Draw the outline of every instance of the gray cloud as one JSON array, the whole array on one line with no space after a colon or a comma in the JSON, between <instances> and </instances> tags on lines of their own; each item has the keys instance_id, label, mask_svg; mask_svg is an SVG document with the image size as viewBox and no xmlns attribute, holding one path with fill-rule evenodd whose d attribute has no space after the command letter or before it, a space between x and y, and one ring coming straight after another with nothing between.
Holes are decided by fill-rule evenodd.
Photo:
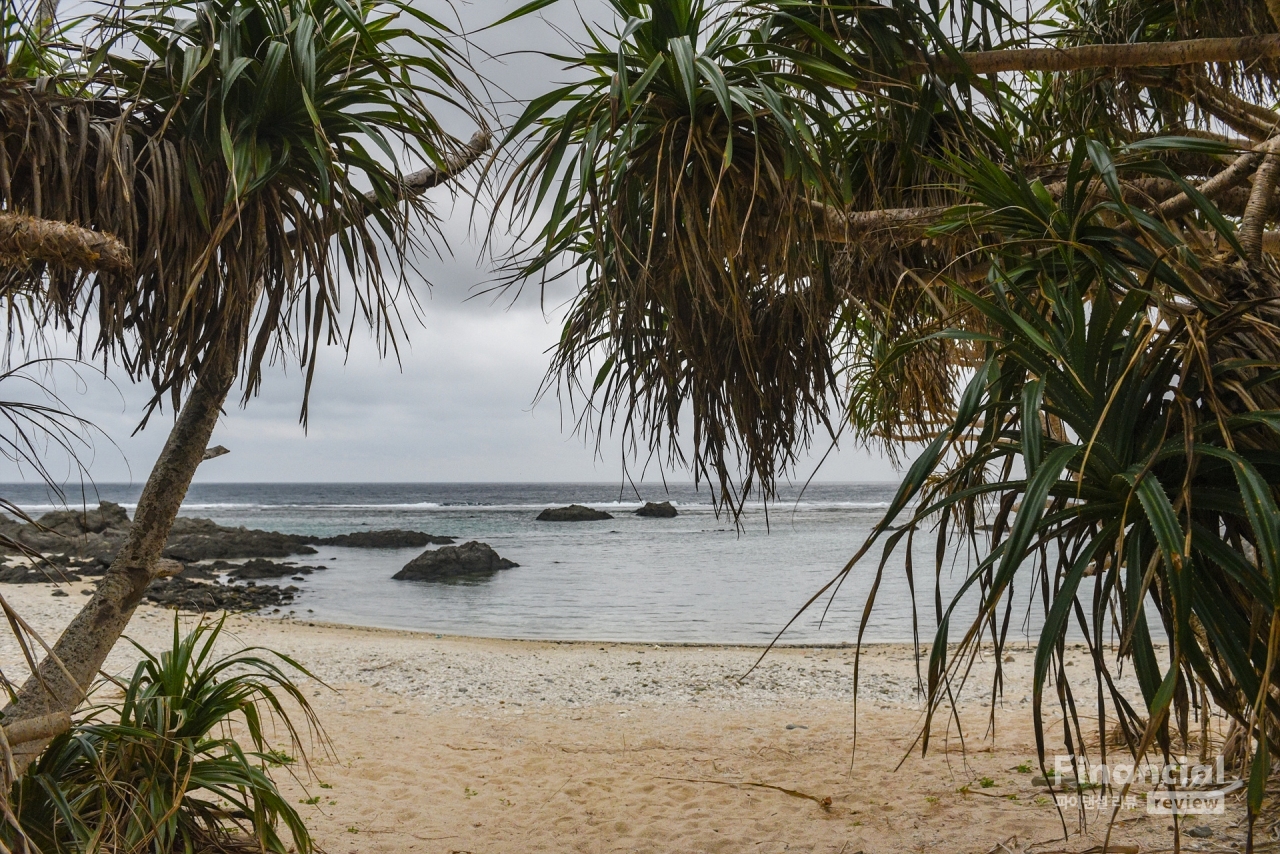
<instances>
[{"instance_id":1,"label":"gray cloud","mask_svg":"<svg viewBox=\"0 0 1280 854\"><path fill-rule=\"evenodd\" d=\"M478 233L484 230L483 213L472 222L469 199L453 201L444 192L437 202L453 257L421 260L421 270L434 288L412 281L422 307L420 324L407 314L410 335L399 362L380 358L374 343L358 333L348 358L335 348L323 353L312 395L309 430L298 424L303 382L296 367L268 372L261 394L244 409L231 403L213 438L233 452L201 467L200 481L620 481L623 463L617 438L604 440L602 457L573 432L572 415L551 396L534 408L533 401L547 365L546 351L556 340L560 312L572 292L572 281L549 289L543 307L538 286L529 287L517 301L476 295L493 277L491 261L481 257ZM56 388L76 413L91 420L103 430L88 457L92 476L99 482L142 481L164 441L171 414L157 415L141 434L131 436L149 396L149 388L125 385L122 371L110 372L119 386L85 372L83 383L58 370ZM581 2L576 8L566 2L543 17L485 33L478 41L490 52L561 48L563 43L555 27L577 32L577 15L602 17L604 2ZM517 98L528 98L567 78L552 62L526 54L476 62L481 71ZM880 456L850 447L830 456L820 473L820 480L890 480L895 472ZM516 0L487 1L456 7L468 29L518 7ZM22 475L12 464L5 464L0 479L17 480ZM800 475L807 478L823 446ZM74 475L74 470L55 461L55 470ZM676 471L669 479L688 480L688 474Z\"/></svg>"}]
</instances>

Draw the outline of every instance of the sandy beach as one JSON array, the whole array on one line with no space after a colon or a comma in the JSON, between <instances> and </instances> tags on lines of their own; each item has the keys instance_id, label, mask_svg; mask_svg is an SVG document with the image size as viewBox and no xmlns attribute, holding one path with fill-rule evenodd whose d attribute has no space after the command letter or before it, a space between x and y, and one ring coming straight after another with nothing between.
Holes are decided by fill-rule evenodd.
<instances>
[{"instance_id":1,"label":"sandy beach","mask_svg":"<svg viewBox=\"0 0 1280 854\"><path fill-rule=\"evenodd\" d=\"M954 721L940 725L925 757L916 743L921 716L913 651L905 646L869 646L862 657L855 749L853 649L813 647L775 649L744 679L760 652L758 648L504 641L339 626L239 614L228 619L227 645L263 645L294 657L317 677L306 688L330 740L309 745L310 772L299 762L286 786L322 847L331 854L374 852L833 852L1084 852L1103 841L1106 820L1095 813L1060 816L1044 788L1032 784L1035 753L1030 724L1031 653L1018 649L1006 651L1006 689L994 716L986 692L990 661L980 662L959 705L960 738ZM51 585L5 586L4 598L50 641L84 601L79 584L70 584L56 597ZM1122 813L1112 840L1147 852L1173 848L1171 821L1137 810ZM1227 849L1240 835L1241 808L1231 805L1226 816L1196 819L1213 837L1181 840L1186 850ZM131 623L128 636L155 651L168 645L174 612L144 606ZM122 641L108 660L108 673L129 670L137 654ZM0 659L10 678L23 673L16 646L6 635ZM1080 685L1079 707L1092 709L1088 685ZM1081 649L1071 653L1085 674Z\"/></svg>"}]
</instances>

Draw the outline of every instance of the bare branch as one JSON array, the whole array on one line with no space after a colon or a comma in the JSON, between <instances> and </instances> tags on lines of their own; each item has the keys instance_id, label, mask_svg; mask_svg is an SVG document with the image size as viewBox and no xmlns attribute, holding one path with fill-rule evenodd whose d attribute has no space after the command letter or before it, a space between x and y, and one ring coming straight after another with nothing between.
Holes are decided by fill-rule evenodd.
<instances>
[{"instance_id":1,"label":"bare branch","mask_svg":"<svg viewBox=\"0 0 1280 854\"><path fill-rule=\"evenodd\" d=\"M1253 151L1243 154L1224 170L1198 186L1197 190L1206 198L1213 199L1228 190L1246 182L1264 155L1280 146L1280 138L1274 138L1255 147ZM1156 213L1170 219L1181 217L1192 211L1196 204L1186 193L1180 193L1157 206Z\"/></svg>"},{"instance_id":2,"label":"bare branch","mask_svg":"<svg viewBox=\"0 0 1280 854\"><path fill-rule=\"evenodd\" d=\"M439 168L432 166L406 176L402 181L397 198L401 199L419 195L428 190L441 185L456 177L476 162L488 151L492 144L492 136L489 130L483 128L476 132L465 146L455 154L445 159L444 168ZM370 192L364 195L371 204L378 205L379 201L374 193Z\"/></svg>"},{"instance_id":3,"label":"bare branch","mask_svg":"<svg viewBox=\"0 0 1280 854\"><path fill-rule=\"evenodd\" d=\"M396 201L416 197L455 178L479 160L492 147L492 133L483 127L473 135L466 145L445 160L443 168L431 166L405 176L402 180L395 196ZM371 206L366 209L365 216L369 215L382 206L382 202L374 192L370 191L363 195ZM344 227L331 221L327 226L335 233ZM296 239L297 231L288 232L287 239Z\"/></svg>"},{"instance_id":4,"label":"bare branch","mask_svg":"<svg viewBox=\"0 0 1280 854\"><path fill-rule=\"evenodd\" d=\"M829 243L849 243L880 232L891 232L891 238L904 244L920 239L927 229L941 222L949 207L890 208L870 211L843 212L833 207L814 203L815 218L819 220L818 240ZM1249 196L1224 198L1248 181L1260 162L1273 151L1280 155L1280 137L1276 137L1239 156L1230 166L1198 185L1199 193L1209 199L1224 199L1219 208L1232 215L1245 213ZM1148 177L1122 182L1125 203L1150 209L1163 218L1176 219L1192 212L1196 203L1185 193L1177 192L1177 184L1166 179ZM1066 182L1054 182L1044 186L1052 198L1061 198L1066 192ZM1253 217L1265 222L1273 211L1268 193L1266 205L1255 209Z\"/></svg>"}]
</instances>

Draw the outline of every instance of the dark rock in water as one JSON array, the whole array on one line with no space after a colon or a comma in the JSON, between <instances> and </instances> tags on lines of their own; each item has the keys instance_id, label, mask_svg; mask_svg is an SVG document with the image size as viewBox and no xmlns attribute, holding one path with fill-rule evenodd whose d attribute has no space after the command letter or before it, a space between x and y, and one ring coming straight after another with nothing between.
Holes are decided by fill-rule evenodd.
<instances>
[{"instance_id":1,"label":"dark rock in water","mask_svg":"<svg viewBox=\"0 0 1280 854\"><path fill-rule=\"evenodd\" d=\"M573 504L566 507L554 508L547 508L536 517L538 521L551 521L555 522L576 521L600 521L614 518L610 513L577 504Z\"/></svg>"},{"instance_id":2,"label":"dark rock in water","mask_svg":"<svg viewBox=\"0 0 1280 854\"><path fill-rule=\"evenodd\" d=\"M455 539L451 537L426 534L422 532L396 529L365 531L313 539L312 543L318 545L360 548L419 548L429 545L446 545L454 543Z\"/></svg>"},{"instance_id":3,"label":"dark rock in water","mask_svg":"<svg viewBox=\"0 0 1280 854\"><path fill-rule=\"evenodd\" d=\"M307 544L314 538L250 529L244 527L232 528L221 526L207 519L180 517L175 521L166 547L163 552L164 556L187 562L206 560L255 557L259 558L282 557L300 554L314 554L316 550Z\"/></svg>"},{"instance_id":4,"label":"dark rock in water","mask_svg":"<svg viewBox=\"0 0 1280 854\"><path fill-rule=\"evenodd\" d=\"M519 566L512 561L502 558L487 544L472 541L459 546L447 546L427 551L404 566L393 578L399 580L414 580L435 581L489 576L501 570Z\"/></svg>"},{"instance_id":5,"label":"dark rock in water","mask_svg":"<svg viewBox=\"0 0 1280 854\"><path fill-rule=\"evenodd\" d=\"M675 518L678 514L676 509L669 500L660 503L646 502L644 506L635 511L635 515L643 517L656 518Z\"/></svg>"},{"instance_id":6,"label":"dark rock in water","mask_svg":"<svg viewBox=\"0 0 1280 854\"><path fill-rule=\"evenodd\" d=\"M146 601L166 607L200 612L219 611L252 611L291 603L299 588L291 586L277 587L272 585L256 586L249 585L237 586L214 583L206 583L178 577L153 581L144 595Z\"/></svg>"},{"instance_id":7,"label":"dark rock in water","mask_svg":"<svg viewBox=\"0 0 1280 854\"><path fill-rule=\"evenodd\" d=\"M324 569L324 567L298 566L290 563L278 563L263 559L251 559L241 565L228 564L221 561L215 563L213 568L218 569L230 568L229 577L236 580L265 579L281 578L298 574L310 574L316 569Z\"/></svg>"}]
</instances>

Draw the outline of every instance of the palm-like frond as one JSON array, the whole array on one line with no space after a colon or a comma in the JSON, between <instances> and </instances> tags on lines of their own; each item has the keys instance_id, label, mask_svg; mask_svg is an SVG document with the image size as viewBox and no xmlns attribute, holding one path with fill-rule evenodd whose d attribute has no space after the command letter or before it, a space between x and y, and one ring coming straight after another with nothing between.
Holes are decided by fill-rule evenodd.
<instances>
[{"instance_id":1,"label":"palm-like frond","mask_svg":"<svg viewBox=\"0 0 1280 854\"><path fill-rule=\"evenodd\" d=\"M1171 751L1175 726L1185 744L1191 711L1215 704L1259 740L1249 805L1257 813L1269 755L1279 745L1276 653L1280 640L1280 555L1274 538L1278 511L1274 486L1280 479L1280 313L1263 301L1249 301L1249 294L1275 293L1276 275L1197 258L1176 235L1115 196L1098 199L1089 186L1104 184L1119 171L1107 151L1095 143L1077 148L1062 201L988 163L959 166L975 204L956 224L991 228L1002 239L986 253L992 267L982 288L952 286L982 321L943 334L982 345L982 355L950 421L913 464L889 512L843 574L848 573L875 542L887 537L885 561L902 540L927 526L939 532L939 555L964 545L984 520L994 532L941 618L931 649L928 689L930 714L956 695L984 638L1001 650L1008 637L1015 584L1032 587L1047 605L1036 648L1034 714L1041 756L1048 739L1042 714L1046 686L1052 684L1068 723L1067 744L1084 745L1063 655L1070 631L1085 639L1110 708L1097 711L1102 733L1113 715L1136 755L1155 745ZM1132 663L1143 697L1139 708L1116 686L1119 662ZM960 646L954 647L953 624L971 593L981 602L976 618L962 624ZM1148 602L1162 620L1157 630L1147 624ZM1166 658L1152 640L1161 633L1171 644ZM1236 240L1224 219L1222 240Z\"/></svg>"},{"instance_id":2,"label":"palm-like frond","mask_svg":"<svg viewBox=\"0 0 1280 854\"><path fill-rule=\"evenodd\" d=\"M439 127L434 111L447 106L472 109L452 65L459 60L441 23L395 0L354 5L328 0L199 3L143 0L98 23L103 39L88 64L66 70L64 80L81 75L80 95L53 95L32 81L12 79L0 101L4 131L0 195L7 207L43 217L86 224L119 237L132 252L132 272L92 274L37 264L7 271L6 293L38 290L60 318L76 329L83 311L97 312L99 349L116 352L133 375L176 397L215 347L244 352L246 393L255 390L264 361L290 353L312 372L316 346L345 339L350 322L362 317L393 347L398 331L399 268L417 244L414 227L434 223L428 203L400 189L403 175L420 164L443 168L460 146Z\"/></svg>"},{"instance_id":3,"label":"palm-like frond","mask_svg":"<svg viewBox=\"0 0 1280 854\"><path fill-rule=\"evenodd\" d=\"M567 255L575 259L585 282L554 358L553 372L590 371L603 406L598 417L624 419L631 437L643 429L677 457L680 412L691 410L696 471L717 481L731 500L729 469L739 456L759 476L793 460L788 450L806 442L815 416L822 422L833 380L833 360L823 332L837 301L824 272L828 259L813 237L821 224L815 214L832 191L824 183L823 153L811 131L830 98L817 82L800 95L781 77L762 33L724 15L730 4L689 0L654 5L614 0L623 29L611 35L594 32L572 69L585 78L534 101L508 134L507 145L529 142L505 190L523 216L545 209L550 216L512 272L518 278L545 273Z\"/></svg>"},{"instance_id":4,"label":"palm-like frond","mask_svg":"<svg viewBox=\"0 0 1280 854\"><path fill-rule=\"evenodd\" d=\"M932 50L938 40L921 28L928 15L920 8L787 3L620 2L614 4L621 28L613 33L594 32L579 56L562 57L582 79L533 101L506 137L506 146L526 145L504 190L539 231L512 269L516 279L541 274L567 261L585 282L569 315L549 376L590 378L589 384L568 386L598 407L584 410L583 425L602 435L608 422L623 422L626 444L643 435L651 452L682 463L681 418L692 425L688 464L718 485L723 500L739 499L754 486L770 496L776 474L789 468L819 432L835 435L830 408L847 354L837 330L869 326L891 337L905 334L890 305L917 302L919 289L902 294L903 270L958 257L952 241L897 246L886 232L846 238L841 211L956 202L957 193L942 185L936 157L973 145L997 155L965 101L938 89L902 64ZM947 395L949 376L933 375L907 409L914 413Z\"/></svg>"},{"instance_id":5,"label":"palm-like frond","mask_svg":"<svg viewBox=\"0 0 1280 854\"><path fill-rule=\"evenodd\" d=\"M829 396L838 395L858 439L926 442L890 511L841 578L878 542L886 555L934 525L941 555L978 541L982 521L995 522L964 585L982 601L956 656L948 650L963 595L956 597L931 645L930 710L948 698L985 637L1003 645L1010 624L1011 586L1033 584L1048 604L1036 662L1036 712L1052 679L1069 720L1068 745L1083 746L1061 652L1072 622L1090 643L1097 677L1119 719L1133 753L1171 745L1196 706L1218 705L1257 746L1250 803L1255 812L1277 733L1280 547L1276 542L1280 472L1280 274L1261 250L1266 225L1280 220L1274 195L1280 115L1273 111L1275 23L1265 2L1058 1L1035 20L1014 20L1005 4L776 2L718 4L701 32L669 31L661 11L689 4L616 4L627 25L566 60L589 77L533 103L508 140L529 142L511 183L547 221L522 271L540 271L561 260L582 266L584 284L566 323L552 371L599 408L597 431L620 420L656 448L675 448L680 417L693 415L692 467L729 483L733 463L763 493L831 413ZM705 56L723 79L768 95L755 120L733 125L716 100L717 79L691 60ZM1179 60L1191 40L1212 36L1270 46L1252 58L1230 51ZM1112 652L1139 673L1141 706L1114 687ZM793 179L760 201L757 182L733 181L734 168L771 173ZM726 236L756 236L758 211L768 211L777 240L762 248ZM771 325L767 305L803 304L801 326ZM1059 47L1081 58L1102 43L1108 60L1055 69ZM722 400L754 406L704 405L691 391L702 381ZM966 51L1046 47L1001 59ZM980 77L966 65L978 57L996 70ZM1162 632L1172 644L1163 662L1155 638ZM1148 604L1164 625L1146 625Z\"/></svg>"}]
</instances>

